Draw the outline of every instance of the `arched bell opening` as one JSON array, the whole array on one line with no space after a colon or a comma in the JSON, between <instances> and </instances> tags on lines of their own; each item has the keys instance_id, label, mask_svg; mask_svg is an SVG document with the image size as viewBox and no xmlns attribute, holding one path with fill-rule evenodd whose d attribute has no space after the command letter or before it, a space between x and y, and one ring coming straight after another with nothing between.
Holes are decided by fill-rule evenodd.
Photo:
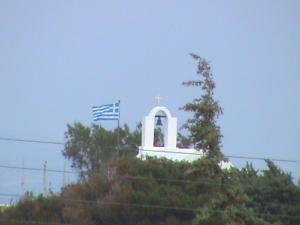
<instances>
[{"instance_id":1,"label":"arched bell opening","mask_svg":"<svg viewBox=\"0 0 300 225\"><path fill-rule=\"evenodd\" d=\"M155 147L172 148L176 148L177 132L177 120L174 116L173 118L167 107L157 106L152 109L148 115L144 119L142 123L142 148ZM163 135L157 135L161 133ZM161 140L158 142L158 138Z\"/></svg>"},{"instance_id":2,"label":"arched bell opening","mask_svg":"<svg viewBox=\"0 0 300 225\"><path fill-rule=\"evenodd\" d=\"M155 114L154 119L154 125L153 142L153 146L156 147L165 147L167 142L167 136L168 122L166 113L163 111L159 111Z\"/></svg>"}]
</instances>

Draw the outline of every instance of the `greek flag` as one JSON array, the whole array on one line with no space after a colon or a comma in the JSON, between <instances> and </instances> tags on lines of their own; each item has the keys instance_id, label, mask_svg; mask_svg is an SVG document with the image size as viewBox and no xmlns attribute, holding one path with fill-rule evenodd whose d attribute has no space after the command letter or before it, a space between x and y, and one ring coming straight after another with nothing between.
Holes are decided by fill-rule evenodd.
<instances>
[{"instance_id":1,"label":"greek flag","mask_svg":"<svg viewBox=\"0 0 300 225\"><path fill-rule=\"evenodd\" d=\"M93 119L94 121L103 120L119 120L120 100L118 102L110 104L107 104L99 106L93 106L92 109L93 115Z\"/></svg>"}]
</instances>

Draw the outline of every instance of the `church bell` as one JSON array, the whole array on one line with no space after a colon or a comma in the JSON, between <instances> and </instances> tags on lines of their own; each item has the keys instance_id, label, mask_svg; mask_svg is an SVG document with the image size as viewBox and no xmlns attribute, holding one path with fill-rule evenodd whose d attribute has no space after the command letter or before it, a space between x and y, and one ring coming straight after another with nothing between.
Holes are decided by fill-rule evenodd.
<instances>
[{"instance_id":1,"label":"church bell","mask_svg":"<svg viewBox=\"0 0 300 225\"><path fill-rule=\"evenodd\" d=\"M156 123L156 126L162 126L162 124L161 117L159 115Z\"/></svg>"}]
</instances>

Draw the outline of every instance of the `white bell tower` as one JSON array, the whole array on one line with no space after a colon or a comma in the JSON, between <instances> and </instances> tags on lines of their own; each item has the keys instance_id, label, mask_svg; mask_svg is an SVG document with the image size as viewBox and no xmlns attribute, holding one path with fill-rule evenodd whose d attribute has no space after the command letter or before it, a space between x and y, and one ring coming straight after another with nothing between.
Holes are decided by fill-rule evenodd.
<instances>
[{"instance_id":1,"label":"white bell tower","mask_svg":"<svg viewBox=\"0 0 300 225\"><path fill-rule=\"evenodd\" d=\"M160 104L161 97L156 97L156 105L142 121L142 143L139 148L139 152L138 157L144 158L146 156L150 156L163 157L174 160L183 160L192 161L198 158L203 156L203 153L194 149L189 149L177 148L177 118L172 116L169 110L166 107L158 105ZM155 138L160 135L161 138ZM159 140L159 143L156 142Z\"/></svg>"},{"instance_id":2,"label":"white bell tower","mask_svg":"<svg viewBox=\"0 0 300 225\"><path fill-rule=\"evenodd\" d=\"M154 140L155 122L156 118L160 118L158 119L161 120L161 118L165 118L164 122L165 122L164 134L163 141L164 145L159 147L155 146L161 150L174 149L176 148L177 136L177 118L173 117L169 111L166 107L158 106L156 107L155 107L150 111L149 115L145 117L142 123L142 148L151 148L155 147Z\"/></svg>"},{"instance_id":3,"label":"white bell tower","mask_svg":"<svg viewBox=\"0 0 300 225\"><path fill-rule=\"evenodd\" d=\"M142 146L139 147L139 152L138 157L143 159L147 156L158 157L162 157L173 160L178 160L193 161L202 157L206 154L203 151L190 148L177 148L177 118L173 117L170 112L167 108L159 105L161 99L160 97L156 97L157 106L152 109L148 115L143 119L142 124ZM227 161L220 161L219 166L223 169L229 169L233 166L231 162Z\"/></svg>"}]
</instances>

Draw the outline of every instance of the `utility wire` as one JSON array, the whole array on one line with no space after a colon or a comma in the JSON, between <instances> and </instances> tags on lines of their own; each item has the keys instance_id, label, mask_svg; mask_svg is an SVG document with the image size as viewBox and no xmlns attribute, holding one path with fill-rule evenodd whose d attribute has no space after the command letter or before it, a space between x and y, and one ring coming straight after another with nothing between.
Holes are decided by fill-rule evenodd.
<instances>
[{"instance_id":1,"label":"utility wire","mask_svg":"<svg viewBox=\"0 0 300 225\"><path fill-rule=\"evenodd\" d=\"M149 208L168 209L181 210L192 211L196 210L192 208L178 207L160 205L138 204L119 202L99 202L84 200L80 200L64 199L64 200L82 203L99 204L114 205L127 206ZM37 140L14 138L10 138L0 137L0 140L4 141L19 142L36 143L45 144L60 145L64 145L64 142L50 141ZM246 159L257 160L264 160L268 159L274 161L294 163L300 163L300 160L296 160L273 158L269 158L257 157L245 156L227 155L228 158ZM155 152L178 154L199 155L204 156L200 153L192 153L180 151L174 151L152 150L144 150L142 151ZM43 171L43 169L37 168L25 168L21 167L0 165L0 168L18 169L22 169L38 171ZM194 182L195 181L182 180L163 178L151 178L151 179L163 181L179 182L188 183ZM79 172L69 171L58 170L52 169L48 169L49 172L68 173L77 173ZM21 221L19 222L41 223L46 224L61 225L57 223L53 223L38 221ZM133 177L125 176L120 178L148 180L146 179L150 179L146 177ZM289 217L300 217L298 216L293 216L280 214L276 214L271 216L288 218ZM6 194L0 193L0 196L21 197L21 195L11 194ZM256 215L263 215L270 216L270 214L258 214ZM222 212L222 210L213 210L216 211ZM13 220L16 221L18 220Z\"/></svg>"},{"instance_id":2,"label":"utility wire","mask_svg":"<svg viewBox=\"0 0 300 225\"><path fill-rule=\"evenodd\" d=\"M199 184L199 182L206 183L214 183L219 184L219 182L215 182L217 181L212 179L214 178L202 178L196 181L189 180L187 179L159 178L154 177L150 175L148 176L131 176L125 175L127 176L118 175L114 177L117 179L140 180L154 180L162 182L181 183L195 183ZM15 166L3 165L0 164L0 168L7 169L23 170L36 171L44 171L44 169L42 168L28 167ZM72 171L68 170L64 171L65 170L51 169L47 169L48 172L61 173L78 174L82 173L78 171ZM86 172L88 171L84 171L82 172Z\"/></svg>"},{"instance_id":3,"label":"utility wire","mask_svg":"<svg viewBox=\"0 0 300 225\"><path fill-rule=\"evenodd\" d=\"M127 207L146 208L165 209L169 210L184 211L188 211L196 213L199 208L183 207L170 206L162 205L145 204L137 203L120 202L114 201L102 201L96 200L98 201L90 200L78 200L66 198L62 198L62 200L69 202L80 203L84 204L103 205L123 206ZM276 214L258 213L254 213L254 215L258 216L262 216L288 218L300 218L300 216L294 216L286 214ZM224 212L221 210L213 209L209 211L220 213ZM0 193L0 196L5 195L3 196L8 196L11 194L6 194ZM12 194L12 196L16 196L16 194Z\"/></svg>"},{"instance_id":4,"label":"utility wire","mask_svg":"<svg viewBox=\"0 0 300 225\"><path fill-rule=\"evenodd\" d=\"M241 156L229 155L225 155L225 157L231 158L244 159L261 160L268 160L284 162L295 163L300 163L300 160L283 159L273 158L254 157L249 156ZM155 150L144 150L142 151L149 152L155 152L166 153L177 154L194 155L198 155L203 156L203 154L201 153L193 153L181 151L173 151Z\"/></svg>"},{"instance_id":5,"label":"utility wire","mask_svg":"<svg viewBox=\"0 0 300 225\"><path fill-rule=\"evenodd\" d=\"M24 224L24 223L29 224L36 224L51 225L67 225L65 224L64 224L52 222L41 221L29 220L21 219L23 220L17 219L6 219L0 218L0 222L10 222ZM68 225L72 225L70 224L68 223Z\"/></svg>"},{"instance_id":6,"label":"utility wire","mask_svg":"<svg viewBox=\"0 0 300 225\"><path fill-rule=\"evenodd\" d=\"M201 178L201 180L194 181L185 179L178 179L162 178L158 178L150 176L147 177L143 176L124 176L118 175L120 176L115 176L115 179L119 179L138 180L146 180L150 181L154 180L162 182L181 183L195 183L199 184L199 182L204 183L220 184L218 183L220 182L216 182L216 180L205 178ZM17 166L0 165L0 168L9 169L23 170L36 171L44 171L44 169L42 168L25 167ZM72 171L68 171L52 169L47 169L48 172L63 173L79 174L81 172ZM88 171L83 171L86 172Z\"/></svg>"},{"instance_id":7,"label":"utility wire","mask_svg":"<svg viewBox=\"0 0 300 225\"><path fill-rule=\"evenodd\" d=\"M274 161L282 162L295 163L300 163L300 160L284 159L278 158L260 157L248 156L232 155L228 155L224 157L240 159L259 160L264 160L268 159ZM4 137L0 137L0 141L21 142L33 143L46 144L59 145L63 145L66 143L55 141L36 140L30 139L10 138ZM196 155L203 156L203 154L201 153L195 153L180 151L174 151L154 150L142 150L145 152L157 152L162 153L179 154L192 155ZM108 147L115 147L113 146L105 146Z\"/></svg>"},{"instance_id":8,"label":"utility wire","mask_svg":"<svg viewBox=\"0 0 300 225\"><path fill-rule=\"evenodd\" d=\"M19 142L37 143L44 144L62 145L64 145L64 143L63 142L51 141L38 140L26 139L14 138L0 137L0 140L4 141Z\"/></svg>"},{"instance_id":9,"label":"utility wire","mask_svg":"<svg viewBox=\"0 0 300 225\"><path fill-rule=\"evenodd\" d=\"M16 166L0 165L0 168L11 169L23 170L38 171L44 171L44 169L42 168L26 167ZM80 172L72 171L68 171L53 169L47 169L48 172L64 173L68 173L77 174Z\"/></svg>"},{"instance_id":10,"label":"utility wire","mask_svg":"<svg viewBox=\"0 0 300 225\"><path fill-rule=\"evenodd\" d=\"M184 184L196 184L200 185L207 184L213 184L217 187L224 185L226 185L229 183L224 183L224 179L220 178L215 179L213 178L201 178L195 181L196 180L180 179L164 178L160 178L152 177L151 175L147 177L145 176L124 176L118 175L120 176L114 176L114 180L134 180L151 181L166 182ZM0 165L0 168L15 169L23 170L23 169L27 170L38 171L42 171L45 169L39 168L25 168L16 166L12 166ZM67 171L51 169L48 169L49 172L62 173L66 173L64 172L76 174L80 172L71 171ZM2 194L2 196L11 197L11 196L16 197L20 197L23 195L13 194ZM269 204L278 205L282 205L282 203L279 204L278 202L274 201L273 203L269 202L267 203ZM228 181L230 182L230 178Z\"/></svg>"}]
</instances>

